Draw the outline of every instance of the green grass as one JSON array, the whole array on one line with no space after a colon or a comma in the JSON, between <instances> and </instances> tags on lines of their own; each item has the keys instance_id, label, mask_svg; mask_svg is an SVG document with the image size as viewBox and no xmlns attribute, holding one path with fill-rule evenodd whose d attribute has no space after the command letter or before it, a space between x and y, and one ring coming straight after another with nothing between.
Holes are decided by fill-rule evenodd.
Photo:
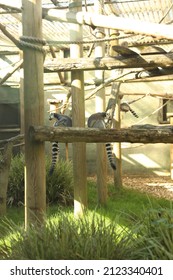
<instances>
[{"instance_id":1,"label":"green grass","mask_svg":"<svg viewBox=\"0 0 173 280\"><path fill-rule=\"evenodd\" d=\"M171 202L167 200L160 198L156 198L132 189L123 188L119 191L116 191L113 185L110 184L108 187L108 202L105 207L101 207L98 205L96 185L93 181L88 181L89 189L89 201L90 199L89 208L91 210L95 210L100 213L112 220L114 220L117 215L120 216L120 222L126 225L131 224L137 220L140 220L146 210L152 208L157 208L161 207L165 208L169 208Z\"/></svg>"},{"instance_id":2,"label":"green grass","mask_svg":"<svg viewBox=\"0 0 173 280\"><path fill-rule=\"evenodd\" d=\"M96 184L92 181L88 181L89 205L87 212L83 219L73 219L73 206L63 207L59 207L57 204L48 206L46 224L41 229L31 228L27 233L23 230L24 218L24 207L9 208L6 218L0 221L0 259L84 259L173 259L173 221L172 206L171 202L164 199L160 199L152 197L134 190L123 188L119 191L115 191L114 187L110 184L108 190L109 194L107 206L102 207L98 205Z\"/></svg>"},{"instance_id":3,"label":"green grass","mask_svg":"<svg viewBox=\"0 0 173 280\"><path fill-rule=\"evenodd\" d=\"M69 214L65 214L61 211L56 216L49 218L44 226L38 229L32 227L25 232L17 227L16 230L13 224L13 230L5 239L5 241L1 241L0 259L45 259L69 259L73 260L78 259L82 260L87 259L126 259L128 258L133 259L137 256L141 255L141 246L142 240L136 238L135 234L126 228L125 227L121 227L115 222L113 223L98 214L93 214L87 215L82 219L76 219ZM10 224L9 227L11 229Z\"/></svg>"},{"instance_id":4,"label":"green grass","mask_svg":"<svg viewBox=\"0 0 173 280\"><path fill-rule=\"evenodd\" d=\"M91 181L88 181L88 199L89 203L88 208L91 212L93 211L103 215L113 221L118 215L122 224L128 225L137 221L135 220L140 220L144 212L148 209L161 208L159 207L165 208L169 208L171 203L170 201L164 199L158 198L153 197L143 193L130 189L123 188L119 191L115 191L114 187L111 185L108 186L108 201L106 206L102 207L99 206L97 196L97 191L95 182ZM7 217L8 219L13 221L15 224L20 225L24 222L24 209L21 205L20 207L12 207L8 208ZM47 207L47 216L49 217L57 213L60 208L66 213L73 213L73 206L64 207L60 207L58 204L54 204Z\"/></svg>"},{"instance_id":5,"label":"green grass","mask_svg":"<svg viewBox=\"0 0 173 280\"><path fill-rule=\"evenodd\" d=\"M13 221L13 223L20 226L20 225L24 224L24 207L22 206L18 207L11 207L7 209L7 213L6 217L9 221Z\"/></svg>"}]
</instances>

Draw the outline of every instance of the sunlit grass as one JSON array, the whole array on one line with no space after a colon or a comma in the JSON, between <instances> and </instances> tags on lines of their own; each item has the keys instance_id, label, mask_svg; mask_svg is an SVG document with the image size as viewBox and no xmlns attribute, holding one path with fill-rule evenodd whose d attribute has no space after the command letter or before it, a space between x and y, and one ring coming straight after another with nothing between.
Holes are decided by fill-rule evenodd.
<instances>
[{"instance_id":1,"label":"sunlit grass","mask_svg":"<svg viewBox=\"0 0 173 280\"><path fill-rule=\"evenodd\" d=\"M92 181L88 181L89 189L89 209L96 211L101 214L113 220L118 214L120 223L128 226L133 224L140 220L146 210L152 208L159 208L157 207L170 208L170 201L160 198L151 197L147 194L141 193L136 190L131 189L123 188L119 191L115 190L114 186L110 184L108 186L108 202L106 206L101 208L99 204L98 205L96 183Z\"/></svg>"},{"instance_id":2,"label":"sunlit grass","mask_svg":"<svg viewBox=\"0 0 173 280\"><path fill-rule=\"evenodd\" d=\"M108 189L109 195L107 206L102 207L98 204L96 184L94 182L88 181L89 197L89 207L83 218L75 219L73 213L73 206L63 207L56 204L47 207L47 217L45 225L38 229L31 227L26 233L24 230L24 207L14 208L9 208L7 217L0 220L0 259L151 259L157 259L162 255L168 259L172 259L173 255L168 249L172 250L171 244L173 244L172 219L172 212L171 203L163 199L155 199L134 190L124 189L118 192L110 184ZM159 217L160 213L158 209L162 209L161 213L165 216Z\"/></svg>"},{"instance_id":3,"label":"sunlit grass","mask_svg":"<svg viewBox=\"0 0 173 280\"><path fill-rule=\"evenodd\" d=\"M26 232L21 228L14 226L8 228L9 231L2 240L0 245L1 247L1 253L0 258L3 259L82 259L134 259L136 255L141 252L140 245L141 241L133 230L118 224L116 220L113 222L108 218L106 218L100 214L88 211L84 217L82 218L75 219L71 213L63 213L60 209L58 213L49 217L44 225L40 229L32 227Z\"/></svg>"}]
</instances>

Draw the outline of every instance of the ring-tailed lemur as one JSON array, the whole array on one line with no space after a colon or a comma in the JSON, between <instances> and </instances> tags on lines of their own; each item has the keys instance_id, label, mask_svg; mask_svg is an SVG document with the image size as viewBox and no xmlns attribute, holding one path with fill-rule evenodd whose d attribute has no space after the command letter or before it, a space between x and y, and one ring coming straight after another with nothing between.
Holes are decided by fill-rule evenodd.
<instances>
[{"instance_id":1,"label":"ring-tailed lemur","mask_svg":"<svg viewBox=\"0 0 173 280\"><path fill-rule=\"evenodd\" d=\"M72 120L69 116L61 114L55 113L51 113L49 116L49 120L56 119L55 123L52 125L55 127L72 127ZM59 156L59 146L58 142L53 142L52 145L52 163L49 172L50 176L51 175L53 174L56 163Z\"/></svg>"},{"instance_id":2,"label":"ring-tailed lemur","mask_svg":"<svg viewBox=\"0 0 173 280\"><path fill-rule=\"evenodd\" d=\"M93 114L88 118L88 127L93 128L106 128L105 118L107 117L107 113L105 112L101 112ZM113 155L112 150L111 143L107 143L105 144L107 153L108 159L113 170L116 170L115 156Z\"/></svg>"},{"instance_id":3,"label":"ring-tailed lemur","mask_svg":"<svg viewBox=\"0 0 173 280\"><path fill-rule=\"evenodd\" d=\"M125 113L130 111L133 115L134 116L137 118L139 117L135 111L131 108L128 102L122 102L120 105L120 109L122 112L126 112Z\"/></svg>"}]
</instances>

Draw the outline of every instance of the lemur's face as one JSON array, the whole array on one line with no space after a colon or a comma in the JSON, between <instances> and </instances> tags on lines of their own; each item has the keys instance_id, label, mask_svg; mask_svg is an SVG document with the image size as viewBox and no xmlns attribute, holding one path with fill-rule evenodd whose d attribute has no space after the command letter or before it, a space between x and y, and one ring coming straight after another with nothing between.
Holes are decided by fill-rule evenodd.
<instances>
[{"instance_id":1,"label":"lemur's face","mask_svg":"<svg viewBox=\"0 0 173 280\"><path fill-rule=\"evenodd\" d=\"M101 112L103 113L100 113L103 118L106 118L107 113L105 112Z\"/></svg>"},{"instance_id":2,"label":"lemur's face","mask_svg":"<svg viewBox=\"0 0 173 280\"><path fill-rule=\"evenodd\" d=\"M111 118L111 115L108 113L105 113L104 117L107 121L108 120Z\"/></svg>"},{"instance_id":3,"label":"lemur's face","mask_svg":"<svg viewBox=\"0 0 173 280\"><path fill-rule=\"evenodd\" d=\"M50 113L49 116L49 120L52 120L54 117L54 113Z\"/></svg>"}]
</instances>

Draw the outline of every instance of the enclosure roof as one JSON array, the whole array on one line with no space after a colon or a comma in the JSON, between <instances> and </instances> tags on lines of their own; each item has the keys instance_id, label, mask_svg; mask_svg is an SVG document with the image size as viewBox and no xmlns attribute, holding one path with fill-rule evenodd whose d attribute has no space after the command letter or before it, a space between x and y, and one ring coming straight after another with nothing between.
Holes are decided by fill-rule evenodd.
<instances>
[{"instance_id":1,"label":"enclosure roof","mask_svg":"<svg viewBox=\"0 0 173 280\"><path fill-rule=\"evenodd\" d=\"M172 0L107 0L100 0L101 5L99 7L94 4L99 1L89 0L84 0L82 3L82 8L83 12L93 13L95 18L100 13L105 16L114 16L118 19L125 19L136 20L145 22L144 27L149 23L154 24L152 23L160 24L159 27L168 26L172 37L171 27L173 23L173 4ZM138 55L139 54L140 64L143 60L143 55L151 55L152 57L149 57L149 63L153 60L153 55L161 54L165 62L156 63L156 67L152 71L148 71L151 65L144 67L142 65L141 69L146 73L143 78L150 76L163 76L169 75L169 80L173 72L172 61L173 39L160 38L152 35L147 34L147 27L145 34L127 30L125 25L125 28L114 32L117 37L120 48L115 50L115 55L128 57L131 56L131 51ZM3 78L6 74L8 67L16 67L16 57L19 61L18 53L19 55L20 38L22 35L22 0L0 0L0 72L2 72L0 80L1 84L3 84ZM52 9L64 12L69 12L69 3L72 1L62 0L42 0L43 16L43 37L46 41L46 47L47 53L45 61L52 58L50 50L50 46L53 46L53 51L65 50L70 48L70 33L71 23L61 21L53 19L44 18L44 10L48 11ZM83 25L83 42L84 40L83 49L86 50L87 56L92 55L93 46L96 39L96 33L98 29L95 26ZM102 28L105 41L105 56L110 57L110 36L111 32L110 27L106 29ZM18 73L16 70L14 77L14 83L18 83L19 79ZM53 79L55 74L52 73L48 85ZM124 64L124 68L128 68L128 64ZM4 70L7 65L5 73ZM10 34L11 38L7 35ZM167 65L167 60L169 65Z\"/></svg>"},{"instance_id":2,"label":"enclosure roof","mask_svg":"<svg viewBox=\"0 0 173 280\"><path fill-rule=\"evenodd\" d=\"M131 18L148 22L163 23L171 25L173 18L173 4L172 0L142 0L138 1L134 0L119 0L113 1L101 1L105 3L101 7L101 12L105 15L109 15L114 14L114 15L126 18ZM17 40L22 32L22 27L21 22L22 18L21 14L22 8L22 0L0 0L0 22ZM51 41L57 41L56 46L58 49L65 48L69 47L69 45L64 43L62 45L62 41L69 41L69 24L56 21L50 21L43 19L43 36L46 40ZM133 44L137 42L144 44L149 44L153 42L153 38L146 36L137 36L134 34L127 34L121 31L119 35L121 44L125 41L129 44ZM54 8L64 10L68 10L69 5L69 1L61 0L60 1L54 0L42 0L42 8ZM0 52L8 48L8 50L12 50L16 49L14 44L5 36L0 29ZM90 0L82 1L83 5L83 11L95 12L93 3L97 1ZM94 32L89 26L84 26L84 40L94 40Z\"/></svg>"}]
</instances>

